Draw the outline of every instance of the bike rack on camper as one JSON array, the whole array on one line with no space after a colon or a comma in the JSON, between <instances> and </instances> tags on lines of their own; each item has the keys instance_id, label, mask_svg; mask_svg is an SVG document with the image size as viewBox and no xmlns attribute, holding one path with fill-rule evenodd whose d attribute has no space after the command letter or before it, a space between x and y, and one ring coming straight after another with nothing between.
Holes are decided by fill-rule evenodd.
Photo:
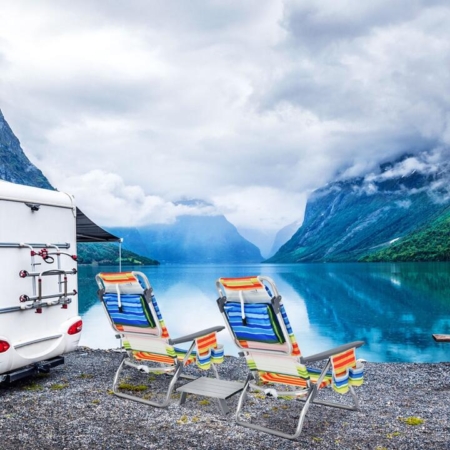
<instances>
[{"instance_id":1,"label":"bike rack on camper","mask_svg":"<svg viewBox=\"0 0 450 450\"><path fill-rule=\"evenodd\" d=\"M76 209L72 197L68 194L4 182L0 182L0 382L10 382L36 372L47 372L50 368L64 363L63 354L75 349L79 343L82 321L78 314L77 284L76 251Z\"/></svg>"}]
</instances>

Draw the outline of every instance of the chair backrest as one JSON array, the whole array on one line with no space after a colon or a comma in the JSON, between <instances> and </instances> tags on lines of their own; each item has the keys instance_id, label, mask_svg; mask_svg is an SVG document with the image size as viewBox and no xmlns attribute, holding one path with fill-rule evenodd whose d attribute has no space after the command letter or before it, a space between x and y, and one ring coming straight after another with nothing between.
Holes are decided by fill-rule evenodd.
<instances>
[{"instance_id":1,"label":"chair backrest","mask_svg":"<svg viewBox=\"0 0 450 450\"><path fill-rule=\"evenodd\" d=\"M218 304L230 332L234 338L236 345L242 349L250 350L254 353L268 353L285 355L300 356L300 351L285 311L282 301L275 284L271 278L262 276L251 276L253 277L230 278L221 278L217 280L216 285L219 295Z\"/></svg>"},{"instance_id":2,"label":"chair backrest","mask_svg":"<svg viewBox=\"0 0 450 450\"><path fill-rule=\"evenodd\" d=\"M168 344L169 334L161 314L150 284L146 276L142 272L99 273L95 278L99 287L99 297L109 318L112 328L122 336L124 348L131 352L137 359L147 359L171 364L176 357L175 349Z\"/></svg>"},{"instance_id":3,"label":"chair backrest","mask_svg":"<svg viewBox=\"0 0 450 450\"><path fill-rule=\"evenodd\" d=\"M100 289L99 294L113 327L116 331L129 333L150 334L160 337L167 338L169 337L150 284L146 276L138 272L122 272L118 273L100 273L95 277Z\"/></svg>"},{"instance_id":4,"label":"chair backrest","mask_svg":"<svg viewBox=\"0 0 450 450\"><path fill-rule=\"evenodd\" d=\"M174 364L177 359L182 360L187 364L195 361L201 369L208 369L212 363L217 364L223 362L223 346L217 343L217 333L213 332L195 338L195 355L187 354L186 350L180 349L169 344L169 335L154 295L153 290L145 274L133 271L134 272L108 273L100 273L95 277L99 288L98 295L103 304L113 329L121 335L124 348L136 359L168 364Z\"/></svg>"},{"instance_id":5,"label":"chair backrest","mask_svg":"<svg viewBox=\"0 0 450 450\"><path fill-rule=\"evenodd\" d=\"M219 295L217 302L230 332L234 338L236 345L244 350L244 354L249 368L253 371L258 371L261 381L305 387L310 380L316 382L320 376L320 370L307 367L299 362L300 351L293 333L281 297L272 278L261 276L240 278L221 278L217 280L216 285ZM360 385L363 381L363 369L361 364L356 361L354 348L335 355L330 358L332 369L321 381L321 387L331 383L336 392L345 393L348 389L348 385Z\"/></svg>"}]
</instances>

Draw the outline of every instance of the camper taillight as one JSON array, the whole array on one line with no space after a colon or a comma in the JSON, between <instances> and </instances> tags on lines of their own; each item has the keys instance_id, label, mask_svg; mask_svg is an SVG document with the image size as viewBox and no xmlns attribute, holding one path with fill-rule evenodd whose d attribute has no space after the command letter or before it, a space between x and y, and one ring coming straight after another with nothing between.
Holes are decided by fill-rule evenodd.
<instances>
[{"instance_id":1,"label":"camper taillight","mask_svg":"<svg viewBox=\"0 0 450 450\"><path fill-rule=\"evenodd\" d=\"M81 332L82 328L82 320L79 320L69 327L68 332L69 335L73 335L78 333Z\"/></svg>"},{"instance_id":2,"label":"camper taillight","mask_svg":"<svg viewBox=\"0 0 450 450\"><path fill-rule=\"evenodd\" d=\"M0 353L4 353L5 352L10 348L10 344L8 342L1 340L0 341Z\"/></svg>"}]
</instances>

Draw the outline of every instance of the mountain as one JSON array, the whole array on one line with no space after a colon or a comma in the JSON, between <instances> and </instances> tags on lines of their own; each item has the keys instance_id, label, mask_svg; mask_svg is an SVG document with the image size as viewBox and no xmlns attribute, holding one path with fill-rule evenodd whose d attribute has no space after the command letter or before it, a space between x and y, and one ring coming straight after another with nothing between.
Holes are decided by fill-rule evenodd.
<instances>
[{"instance_id":1,"label":"mountain","mask_svg":"<svg viewBox=\"0 0 450 450\"><path fill-rule=\"evenodd\" d=\"M77 248L78 264L93 264L97 263L103 265L119 265L119 253L118 244L114 243L78 243ZM125 249L121 249L121 261L122 265L158 265L159 262L137 254Z\"/></svg>"},{"instance_id":2,"label":"mountain","mask_svg":"<svg viewBox=\"0 0 450 450\"><path fill-rule=\"evenodd\" d=\"M290 239L300 227L303 221L295 221L279 230L276 235L274 239L270 253L270 256L274 255L280 248L280 247Z\"/></svg>"},{"instance_id":3,"label":"mountain","mask_svg":"<svg viewBox=\"0 0 450 450\"><path fill-rule=\"evenodd\" d=\"M21 148L19 140L14 134L0 110L0 179L18 184L54 190L53 187L41 171L31 163ZM109 243L95 243L91 244L77 244L77 248L78 260L80 264L89 264L96 262L103 264L118 264L118 250L117 245ZM122 250L122 264L159 264L158 262L146 257L141 256L131 251Z\"/></svg>"},{"instance_id":4,"label":"mountain","mask_svg":"<svg viewBox=\"0 0 450 450\"><path fill-rule=\"evenodd\" d=\"M207 216L195 216L186 215L178 217L173 224L158 224L137 228L108 228L109 231L124 238L124 247L166 263L252 263L261 262L263 258L258 248L241 236L235 227L223 215Z\"/></svg>"},{"instance_id":5,"label":"mountain","mask_svg":"<svg viewBox=\"0 0 450 450\"><path fill-rule=\"evenodd\" d=\"M450 209L448 208L434 220L403 238L382 249L363 257L360 261L371 262L404 261L450 261Z\"/></svg>"},{"instance_id":6,"label":"mountain","mask_svg":"<svg viewBox=\"0 0 450 450\"><path fill-rule=\"evenodd\" d=\"M149 264L157 264L156 258L166 262L177 263L210 263L217 262L236 263L259 262L263 259L258 248L242 237L234 226L222 216L183 216L178 218L175 223L167 225L151 225L137 229L133 228L114 228L118 235L125 238L123 253L123 257L136 264L140 263ZM14 134L0 111L0 178L15 183L50 189L54 189L41 171L34 166L26 156L20 146L20 142ZM113 263L117 258L117 248L113 245L86 244L79 245L80 263L103 262ZM198 200L186 200L178 203L190 206L197 206L205 202Z\"/></svg>"},{"instance_id":7,"label":"mountain","mask_svg":"<svg viewBox=\"0 0 450 450\"><path fill-rule=\"evenodd\" d=\"M16 136L15 136L0 110L0 179L18 184L33 186L48 189L55 190L40 170L31 163L24 153Z\"/></svg>"},{"instance_id":8,"label":"mountain","mask_svg":"<svg viewBox=\"0 0 450 450\"><path fill-rule=\"evenodd\" d=\"M450 180L450 164L444 160L437 164L429 153L414 156L406 155L396 161L381 165L378 172L361 177L334 182L314 192L308 200L303 224L292 237L268 262L286 263L299 262L353 261L368 258L372 254L410 236L422 229L426 230L442 216L450 204L450 194L448 188Z\"/></svg>"},{"instance_id":9,"label":"mountain","mask_svg":"<svg viewBox=\"0 0 450 450\"><path fill-rule=\"evenodd\" d=\"M274 254L274 252L271 253L271 249L274 237L273 232L266 230L262 230L253 228L249 228L240 226L238 229L239 234L245 239L253 244L258 247L264 259L268 258Z\"/></svg>"}]
</instances>

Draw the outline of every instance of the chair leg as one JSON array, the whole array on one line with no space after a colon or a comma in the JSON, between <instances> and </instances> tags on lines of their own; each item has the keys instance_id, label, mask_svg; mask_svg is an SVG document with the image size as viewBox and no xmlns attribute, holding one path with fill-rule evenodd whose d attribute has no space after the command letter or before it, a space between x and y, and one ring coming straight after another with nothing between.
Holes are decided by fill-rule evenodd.
<instances>
[{"instance_id":1,"label":"chair leg","mask_svg":"<svg viewBox=\"0 0 450 450\"><path fill-rule=\"evenodd\" d=\"M247 398L247 390L249 389L251 380L253 379L253 376L250 372L248 375L245 383L238 401L237 409L235 415L235 419L238 424L241 424L239 420L239 415L242 408Z\"/></svg>"},{"instance_id":2,"label":"chair leg","mask_svg":"<svg viewBox=\"0 0 450 450\"><path fill-rule=\"evenodd\" d=\"M122 371L125 364L126 359L128 359L128 357L125 353L124 356L123 355L122 360L117 370L114 378L113 383L112 389L114 393L116 393L116 389L120 374Z\"/></svg>"},{"instance_id":3,"label":"chair leg","mask_svg":"<svg viewBox=\"0 0 450 450\"><path fill-rule=\"evenodd\" d=\"M144 399L137 396L132 395L123 393L119 391L117 387L120 375L122 371L126 361L129 358L127 354L123 359L115 375L113 383L113 393L119 397L120 397L135 401L152 406L157 407L163 408L168 406L170 401L170 397L174 389L176 383L178 379L183 368L182 364L178 363L169 385L165 398L162 402L156 402Z\"/></svg>"},{"instance_id":4,"label":"chair leg","mask_svg":"<svg viewBox=\"0 0 450 450\"><path fill-rule=\"evenodd\" d=\"M321 400L316 399L318 393L320 389L315 389L314 394L311 400L312 403L337 408L354 411L359 411L359 402L355 392L352 386L349 386L349 390L351 394L353 402L353 405L346 405L341 403ZM331 365L331 361L330 358L327 362L315 384L314 387L320 386L328 371ZM304 399L298 399L301 401L307 401L308 398Z\"/></svg>"},{"instance_id":5,"label":"chair leg","mask_svg":"<svg viewBox=\"0 0 450 450\"><path fill-rule=\"evenodd\" d=\"M220 377L218 373L218 371L215 364L213 362L212 365L211 363L212 369L216 378L219 379L220 379Z\"/></svg>"},{"instance_id":6,"label":"chair leg","mask_svg":"<svg viewBox=\"0 0 450 450\"><path fill-rule=\"evenodd\" d=\"M306 415L310 405L316 394L317 386L312 386L308 394L300 414L295 433L291 434L285 433L271 428L265 427L240 420L239 416L242 408L247 397L247 392L250 386L251 379L253 378L253 375L249 374L239 399L235 418L237 423L242 426L259 431L265 432L273 435L292 440L297 438L301 433Z\"/></svg>"},{"instance_id":7,"label":"chair leg","mask_svg":"<svg viewBox=\"0 0 450 450\"><path fill-rule=\"evenodd\" d=\"M353 400L353 404L352 406L339 403L319 400L317 398L319 391L318 387L322 382L329 368L330 362L328 362L321 372L316 384L310 385L305 398L299 398L298 400L305 403L301 411L296 430L294 434L288 434L280 431L243 421L239 420L239 415L245 401L250 384L253 377L251 373L248 376L240 397L238 403L236 414L236 422L242 426L271 434L288 439L296 439L301 433L307 412L311 404L317 404L349 410L359 410L359 401L352 386L348 386Z\"/></svg>"},{"instance_id":8,"label":"chair leg","mask_svg":"<svg viewBox=\"0 0 450 450\"><path fill-rule=\"evenodd\" d=\"M352 386L349 386L349 390L352 396L352 397L354 404L354 410L359 411L360 411L359 399L358 398Z\"/></svg>"},{"instance_id":9,"label":"chair leg","mask_svg":"<svg viewBox=\"0 0 450 450\"><path fill-rule=\"evenodd\" d=\"M358 398L352 386L349 386L349 390L351 394L353 402L353 405L346 405L341 403L322 400L317 400L315 397L312 401L312 403L324 406L332 407L346 410L355 411L360 411L360 407ZM298 400L303 402L307 400L299 398Z\"/></svg>"}]
</instances>

